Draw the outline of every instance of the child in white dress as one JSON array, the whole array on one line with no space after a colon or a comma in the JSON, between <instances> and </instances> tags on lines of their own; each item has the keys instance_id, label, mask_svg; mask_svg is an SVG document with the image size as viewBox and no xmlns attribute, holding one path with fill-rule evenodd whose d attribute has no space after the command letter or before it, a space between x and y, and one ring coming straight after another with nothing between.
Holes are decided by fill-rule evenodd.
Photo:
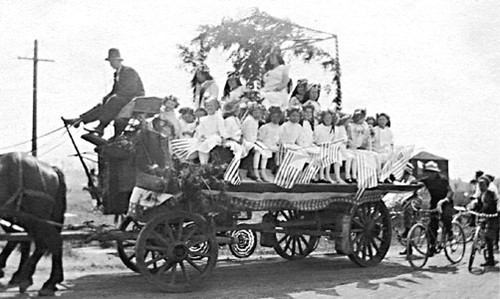
<instances>
[{"instance_id":1,"label":"child in white dress","mask_svg":"<svg viewBox=\"0 0 500 299\"><path fill-rule=\"evenodd\" d=\"M368 125L365 120L366 116L366 111L362 109L356 109L352 117L352 122L349 123L347 129L348 138L347 151L354 156L356 155L356 149L367 149L370 132ZM346 182L353 183L357 181L357 173L356 168L357 166L355 158L350 165L346 160Z\"/></svg>"},{"instance_id":2,"label":"child in white dress","mask_svg":"<svg viewBox=\"0 0 500 299\"><path fill-rule=\"evenodd\" d=\"M304 105L303 108L303 118L300 122L302 128L298 143L300 146L306 148L307 152L313 151L314 145L314 127L315 123L314 114L315 108L311 105Z\"/></svg>"},{"instance_id":3,"label":"child in white dress","mask_svg":"<svg viewBox=\"0 0 500 299\"><path fill-rule=\"evenodd\" d=\"M392 131L390 127L390 119L388 115L383 113L377 115L377 122L378 126L374 127L374 151L377 152L379 159L381 164L387 162L388 159L393 150L394 144Z\"/></svg>"},{"instance_id":4,"label":"child in white dress","mask_svg":"<svg viewBox=\"0 0 500 299\"><path fill-rule=\"evenodd\" d=\"M280 124L283 119L283 113L279 107L271 107L269 110L269 121L259 129L257 138L258 140L253 162L254 168L259 167L259 159L260 161L260 174L263 180L269 182L273 182L274 180L270 170L267 169L267 163L269 158L278 153L279 149L279 144Z\"/></svg>"},{"instance_id":5,"label":"child in white dress","mask_svg":"<svg viewBox=\"0 0 500 299\"><path fill-rule=\"evenodd\" d=\"M179 109L180 117L179 121L180 125L181 134L180 138L184 139L193 137L196 127L196 118L193 109L185 107L186 108L183 108Z\"/></svg>"},{"instance_id":6,"label":"child in white dress","mask_svg":"<svg viewBox=\"0 0 500 299\"><path fill-rule=\"evenodd\" d=\"M224 110L223 114L224 122L227 134L227 139L224 147L230 148L233 153L241 158L243 158L248 155L248 151L249 152L253 146L253 144L246 142L243 137L242 125L238 116L240 112L239 100L228 102L224 105Z\"/></svg>"},{"instance_id":7,"label":"child in white dress","mask_svg":"<svg viewBox=\"0 0 500 299\"><path fill-rule=\"evenodd\" d=\"M255 145L257 141L259 127L259 123L262 118L264 109L261 105L252 103L248 107L248 114L245 118L242 124L242 131L244 143L252 146L248 149L254 148L254 161L257 154L257 148ZM261 180L258 170L258 163L255 165L255 161L248 170L248 178L259 181Z\"/></svg>"},{"instance_id":8,"label":"child in white dress","mask_svg":"<svg viewBox=\"0 0 500 299\"><path fill-rule=\"evenodd\" d=\"M217 113L219 106L218 101L214 98L210 98L205 101L205 108L208 114L208 115L200 118L199 123L194 136L196 142L193 151L197 152L201 164L208 164L210 151L216 146L225 144L225 140L228 136L221 113Z\"/></svg>"},{"instance_id":9,"label":"child in white dress","mask_svg":"<svg viewBox=\"0 0 500 299\"><path fill-rule=\"evenodd\" d=\"M315 144L320 145L326 143L332 142L347 143L347 135L344 126L334 126L338 119L337 114L333 111L328 110L321 113L320 124L315 127L314 136L314 140ZM340 177L340 172L341 160L334 163L335 180L332 179L330 173L331 165L323 167L320 171L320 181L327 181L331 183L345 183Z\"/></svg>"},{"instance_id":10,"label":"child in white dress","mask_svg":"<svg viewBox=\"0 0 500 299\"><path fill-rule=\"evenodd\" d=\"M280 126L279 136L280 144L288 147L297 149L298 147L299 139L302 133L302 127L299 123L301 116L301 108L297 106L292 106L287 111L287 116L288 120Z\"/></svg>"}]
</instances>

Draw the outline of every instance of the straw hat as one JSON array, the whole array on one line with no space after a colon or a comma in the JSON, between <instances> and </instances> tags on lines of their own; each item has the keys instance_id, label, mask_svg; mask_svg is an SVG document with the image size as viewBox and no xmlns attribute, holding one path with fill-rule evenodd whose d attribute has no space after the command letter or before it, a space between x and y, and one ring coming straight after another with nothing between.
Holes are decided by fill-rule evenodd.
<instances>
[{"instance_id":1,"label":"straw hat","mask_svg":"<svg viewBox=\"0 0 500 299\"><path fill-rule=\"evenodd\" d=\"M440 168L439 170L437 163L433 161L429 161L424 165L424 169L425 171L436 172L440 172Z\"/></svg>"}]
</instances>

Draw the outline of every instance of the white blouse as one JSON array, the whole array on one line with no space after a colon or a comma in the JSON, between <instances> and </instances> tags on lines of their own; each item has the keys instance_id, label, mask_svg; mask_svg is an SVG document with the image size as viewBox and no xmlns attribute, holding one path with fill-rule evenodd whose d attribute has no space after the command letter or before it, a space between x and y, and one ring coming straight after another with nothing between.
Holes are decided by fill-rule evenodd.
<instances>
[{"instance_id":1,"label":"white blouse","mask_svg":"<svg viewBox=\"0 0 500 299\"><path fill-rule=\"evenodd\" d=\"M388 127L386 127L383 129L378 126L374 128L375 133L374 142L374 146L375 150L386 150L391 149L394 143L393 138L392 130Z\"/></svg>"},{"instance_id":2,"label":"white blouse","mask_svg":"<svg viewBox=\"0 0 500 299\"><path fill-rule=\"evenodd\" d=\"M227 132L225 127L224 120L219 112L214 114L205 116L200 118L199 124L196 130L195 137L199 139L203 139L201 137L207 138L214 135L217 135L223 138L227 138L228 136Z\"/></svg>"},{"instance_id":3,"label":"white blouse","mask_svg":"<svg viewBox=\"0 0 500 299\"><path fill-rule=\"evenodd\" d=\"M243 138L247 141L251 143L255 143L257 141L258 129L259 124L257 120L255 120L255 118L250 115L248 115L243 122L241 126L242 130Z\"/></svg>"},{"instance_id":4,"label":"white blouse","mask_svg":"<svg viewBox=\"0 0 500 299\"><path fill-rule=\"evenodd\" d=\"M298 144L298 141L302 131L302 126L298 123L293 123L289 121L288 121L281 125L280 128L279 137L281 145L282 144Z\"/></svg>"},{"instance_id":5,"label":"white blouse","mask_svg":"<svg viewBox=\"0 0 500 299\"><path fill-rule=\"evenodd\" d=\"M314 133L311 125L309 121L304 120L302 126L301 135L300 133L299 141L298 145L305 147L313 145L314 137Z\"/></svg>"},{"instance_id":6,"label":"white blouse","mask_svg":"<svg viewBox=\"0 0 500 299\"><path fill-rule=\"evenodd\" d=\"M267 123L259 128L258 133L258 140L261 141L267 146L271 148L278 146L280 141L280 126L277 124L271 123Z\"/></svg>"},{"instance_id":7,"label":"white blouse","mask_svg":"<svg viewBox=\"0 0 500 299\"><path fill-rule=\"evenodd\" d=\"M242 134L241 124L239 119L238 118L234 116L229 116L231 117L227 117L224 121L224 123L226 130L227 134L227 138L231 138L235 141L239 142L241 138Z\"/></svg>"},{"instance_id":8,"label":"white blouse","mask_svg":"<svg viewBox=\"0 0 500 299\"><path fill-rule=\"evenodd\" d=\"M319 144L333 141L335 136L335 133L331 126L325 126L324 124L320 124L316 126L315 125L314 134L314 143L319 145Z\"/></svg>"}]
</instances>

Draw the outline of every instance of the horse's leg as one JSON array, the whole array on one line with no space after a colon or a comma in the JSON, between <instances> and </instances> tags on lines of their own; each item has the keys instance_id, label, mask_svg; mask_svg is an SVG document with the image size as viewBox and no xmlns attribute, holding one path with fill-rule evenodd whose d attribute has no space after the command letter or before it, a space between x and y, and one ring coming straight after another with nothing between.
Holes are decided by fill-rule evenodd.
<instances>
[{"instance_id":1,"label":"horse's leg","mask_svg":"<svg viewBox=\"0 0 500 299\"><path fill-rule=\"evenodd\" d=\"M32 285L33 283L32 277L35 271L37 264L41 258L47 251L47 247L42 245L41 247L38 241L35 245L35 252L31 255L23 266L21 273L19 276L19 292L24 293L28 287Z\"/></svg>"},{"instance_id":2,"label":"horse's leg","mask_svg":"<svg viewBox=\"0 0 500 299\"><path fill-rule=\"evenodd\" d=\"M20 275L23 267L27 260L28 260L30 251L30 247L31 243L28 241L21 241L23 242L19 242L21 255L18 269L12 276L11 280L9 281L9 285L18 285L20 281Z\"/></svg>"},{"instance_id":3,"label":"horse's leg","mask_svg":"<svg viewBox=\"0 0 500 299\"><path fill-rule=\"evenodd\" d=\"M48 280L44 284L41 290L38 292L39 296L54 296L57 289L56 285L64 280L63 270L62 257L62 240L61 242L61 247L60 247L52 252L52 265L51 274Z\"/></svg>"},{"instance_id":4,"label":"horse's leg","mask_svg":"<svg viewBox=\"0 0 500 299\"><path fill-rule=\"evenodd\" d=\"M4 272L3 270L6 266L6 262L8 258L17 245L19 243L16 241L8 241L6 245L0 254L0 278L4 277Z\"/></svg>"}]
</instances>

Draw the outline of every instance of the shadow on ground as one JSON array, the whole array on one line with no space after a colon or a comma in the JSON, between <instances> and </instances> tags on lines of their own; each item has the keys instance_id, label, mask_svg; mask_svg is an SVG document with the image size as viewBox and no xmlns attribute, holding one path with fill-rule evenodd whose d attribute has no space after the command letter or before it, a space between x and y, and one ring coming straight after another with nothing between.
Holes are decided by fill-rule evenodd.
<instances>
[{"instance_id":1,"label":"shadow on ground","mask_svg":"<svg viewBox=\"0 0 500 299\"><path fill-rule=\"evenodd\" d=\"M338 296L335 287L346 284L355 283L357 288L377 290L381 284L387 284L395 287L406 288L399 282L414 283L419 283L410 278L396 278L402 274L415 272L410 268L397 263L384 261L376 267L364 268L358 267L345 257L315 256L298 261L287 261L274 258L266 260L260 260L236 262L220 261L210 277L197 291L185 294L169 294L168 298L261 298L265 297L282 298L291 298L290 293L312 291L318 294L323 294L331 296ZM165 295L146 282L144 278L137 274L125 273L87 275L67 282L72 286L62 292L61 297L92 297L95 293L100 298L142 297L147 298L164 297ZM384 279L382 283L373 283L369 281ZM426 275L422 271L420 275Z\"/></svg>"}]
</instances>

